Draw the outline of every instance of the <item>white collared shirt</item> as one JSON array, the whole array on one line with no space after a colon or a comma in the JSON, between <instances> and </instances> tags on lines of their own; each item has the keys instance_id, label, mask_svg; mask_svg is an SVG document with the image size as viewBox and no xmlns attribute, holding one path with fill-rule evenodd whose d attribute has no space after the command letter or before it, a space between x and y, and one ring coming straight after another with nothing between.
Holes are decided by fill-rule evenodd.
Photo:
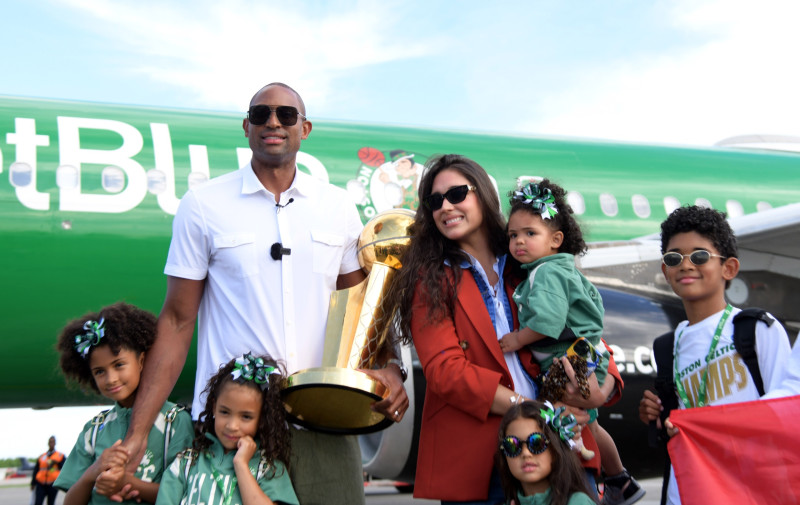
<instances>
[{"instance_id":1,"label":"white collared shirt","mask_svg":"<svg viewBox=\"0 0 800 505\"><path fill-rule=\"evenodd\" d=\"M330 295L336 288L337 276L360 269L356 255L357 241L363 227L356 208L346 191L297 170L292 186L280 195L280 206L276 206L275 196L264 188L249 164L239 170L216 178L188 192L182 199L173 223L173 235L165 270L166 275L195 280L207 279L199 311L197 363L193 412L199 414L205 401L199 395L220 365L245 352L266 353L285 362L288 373L321 365L324 338ZM270 249L275 242L292 251L278 260L271 258Z\"/></svg>"}]
</instances>

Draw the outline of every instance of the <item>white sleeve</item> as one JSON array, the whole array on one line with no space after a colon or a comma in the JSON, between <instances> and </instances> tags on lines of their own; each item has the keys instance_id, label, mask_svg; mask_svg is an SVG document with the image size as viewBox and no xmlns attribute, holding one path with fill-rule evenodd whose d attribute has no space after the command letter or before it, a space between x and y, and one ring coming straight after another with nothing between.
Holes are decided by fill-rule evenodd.
<instances>
[{"instance_id":1,"label":"white sleeve","mask_svg":"<svg viewBox=\"0 0 800 505\"><path fill-rule=\"evenodd\" d=\"M345 204L345 210L346 226L345 224L346 240L339 273L341 275L350 273L360 269L360 265L358 261L357 252L358 241L360 237L363 227L358 211L354 203L348 198Z\"/></svg>"},{"instance_id":2,"label":"white sleeve","mask_svg":"<svg viewBox=\"0 0 800 505\"><path fill-rule=\"evenodd\" d=\"M756 326L756 352L765 392L769 393L781 388L783 381L787 378L790 361L791 350L788 337L784 328L777 320L770 327L759 321Z\"/></svg>"},{"instance_id":3,"label":"white sleeve","mask_svg":"<svg viewBox=\"0 0 800 505\"><path fill-rule=\"evenodd\" d=\"M787 363L786 375L779 388L773 389L767 389L767 393L761 398L776 398L780 397L800 395L800 335L799 335L793 347Z\"/></svg>"},{"instance_id":4,"label":"white sleeve","mask_svg":"<svg viewBox=\"0 0 800 505\"><path fill-rule=\"evenodd\" d=\"M194 280L201 280L206 278L209 262L210 250L201 207L193 191L189 191L181 200L176 214L173 221L173 232L164 273L171 276Z\"/></svg>"}]
</instances>

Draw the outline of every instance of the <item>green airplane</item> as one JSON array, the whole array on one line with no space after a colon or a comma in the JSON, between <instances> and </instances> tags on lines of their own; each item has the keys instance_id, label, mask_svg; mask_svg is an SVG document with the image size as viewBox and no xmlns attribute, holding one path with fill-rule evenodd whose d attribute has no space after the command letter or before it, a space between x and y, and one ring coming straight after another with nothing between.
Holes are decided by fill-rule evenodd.
<instances>
[{"instance_id":1,"label":"green airplane","mask_svg":"<svg viewBox=\"0 0 800 505\"><path fill-rule=\"evenodd\" d=\"M592 249L580 262L586 274L602 287L607 306L607 339L624 374L627 401L603 410L602 423L617 438L639 430L635 404L654 376L650 348L651 340L681 319L679 304L660 279L657 236L660 221L675 207L691 203L726 210L743 246L743 273L728 295L738 305L761 305L791 323L799 305L800 157L797 153L730 147L697 148L424 129L314 119L314 129L298 156L299 168L349 190L365 222L380 211L395 207L416 208L416 187L427 159L438 153L459 153L476 160L492 175L501 199L526 177L549 177L566 188ZM186 189L247 164L251 154L241 126L245 113L197 111L0 96L0 251L1 277L0 326L4 353L0 370L0 407L45 407L99 403L82 392L66 388L58 369L54 341L66 321L122 299L158 314L166 290L163 269L170 239L172 217ZM362 438L362 448L376 475L413 480L417 427L425 382L417 365L407 386L416 414L382 434ZM191 399L195 362L193 349L172 397L185 401ZM414 364L413 349L404 349L404 360Z\"/></svg>"}]
</instances>

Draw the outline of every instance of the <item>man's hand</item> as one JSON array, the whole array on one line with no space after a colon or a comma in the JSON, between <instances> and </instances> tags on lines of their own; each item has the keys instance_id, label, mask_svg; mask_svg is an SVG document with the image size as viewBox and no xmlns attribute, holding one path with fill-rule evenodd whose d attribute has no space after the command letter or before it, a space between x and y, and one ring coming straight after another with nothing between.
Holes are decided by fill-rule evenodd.
<instances>
[{"instance_id":1,"label":"man's hand","mask_svg":"<svg viewBox=\"0 0 800 505\"><path fill-rule=\"evenodd\" d=\"M656 394L649 390L645 390L639 406L639 413L640 419L643 423L648 424L653 421L657 421L657 427L661 429L660 413L664 410L660 400Z\"/></svg>"},{"instance_id":2,"label":"man's hand","mask_svg":"<svg viewBox=\"0 0 800 505\"><path fill-rule=\"evenodd\" d=\"M361 369L359 370L384 385L389 392L388 396L382 400L377 402L372 405L372 409L382 414L387 418L399 423L409 406L409 402L407 394L405 390L399 368L395 365L390 365L385 368L373 370L369 369Z\"/></svg>"},{"instance_id":3,"label":"man's hand","mask_svg":"<svg viewBox=\"0 0 800 505\"><path fill-rule=\"evenodd\" d=\"M121 448L126 451L129 457L128 461L126 462L127 468L127 472L134 475L141 461L144 456L147 445L147 437L140 441L137 437L133 436L129 433L129 435L122 443Z\"/></svg>"}]
</instances>

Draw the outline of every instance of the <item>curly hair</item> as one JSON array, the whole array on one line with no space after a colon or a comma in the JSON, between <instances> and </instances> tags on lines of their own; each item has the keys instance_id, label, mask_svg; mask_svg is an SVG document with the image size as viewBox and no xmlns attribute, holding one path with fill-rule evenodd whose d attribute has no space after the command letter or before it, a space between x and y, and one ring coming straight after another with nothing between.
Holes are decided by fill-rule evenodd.
<instances>
[{"instance_id":1,"label":"curly hair","mask_svg":"<svg viewBox=\"0 0 800 505\"><path fill-rule=\"evenodd\" d=\"M403 257L403 265L394 281L392 289L384 299L383 307L387 314L399 315L399 326L389 325L389 331L393 333L392 338L411 343L411 331L410 326L412 303L418 281L427 295L428 320L432 323L449 316L453 311L457 287L460 280L461 271L460 264L469 258L457 243L445 237L439 232L431 210L424 204L417 209L414 222L409 228L409 234L413 237ZM464 176L475 189L475 193L482 211L482 226L486 228L493 255L499 256L508 252L505 220L500 209L499 199L491 180L485 170L474 161L461 155L447 154L431 158L426 164L418 191L419 201L423 202L432 192L432 186L437 175L446 170L453 170ZM443 267L445 259L450 262L452 276Z\"/></svg>"},{"instance_id":2,"label":"curly hair","mask_svg":"<svg viewBox=\"0 0 800 505\"><path fill-rule=\"evenodd\" d=\"M135 352L138 356L150 349L156 337L156 317L149 312L124 302L119 302L103 308L98 312L91 312L69 322L62 330L58 337L56 348L60 356L60 366L65 377L85 389L91 389L96 393L100 393L91 371L90 356L97 347L108 346L116 356L123 348ZM84 358L75 348L75 337L87 333L83 325L88 321L98 322L104 318L105 334L97 346L92 346Z\"/></svg>"},{"instance_id":3,"label":"curly hair","mask_svg":"<svg viewBox=\"0 0 800 505\"><path fill-rule=\"evenodd\" d=\"M709 240L720 255L726 258L738 258L738 249L735 235L726 219L726 214L715 209L692 205L676 208L661 224L661 253L665 253L670 240L677 234L695 232ZM730 285L730 281L726 280L725 285L726 290ZM726 261L722 257L719 261Z\"/></svg>"},{"instance_id":4,"label":"curly hair","mask_svg":"<svg viewBox=\"0 0 800 505\"><path fill-rule=\"evenodd\" d=\"M562 187L545 178L536 184L541 188L550 190L555 200L555 206L558 213L549 219L542 220L552 231L561 231L564 236L562 243L558 250L559 253L568 253L576 256L584 254L587 249L580 226L574 216L574 212L571 206L567 203L566 192ZM516 190L508 192L510 206L509 219L514 213L523 211L537 216L541 214L523 200L515 197Z\"/></svg>"},{"instance_id":5,"label":"curly hair","mask_svg":"<svg viewBox=\"0 0 800 505\"><path fill-rule=\"evenodd\" d=\"M738 257L738 250L735 236L726 218L726 214L715 209L691 205L676 208L661 224L661 252L665 254L669 241L676 235L682 233L695 232L708 239L723 257Z\"/></svg>"},{"instance_id":6,"label":"curly hair","mask_svg":"<svg viewBox=\"0 0 800 505\"><path fill-rule=\"evenodd\" d=\"M211 440L206 437L206 432L216 435L214 413L217 399L226 385L233 384L240 387L252 388L260 394L262 401L257 430L257 440L268 463L272 464L277 460L282 462L288 470L289 464L291 436L285 415L285 408L280 394L285 384L285 372L282 365L267 355L258 356L269 366L275 367L281 374L268 374L268 386L262 390L260 386L253 381L241 378L234 379L232 373L235 368L236 358L221 366L218 372L209 381L204 391L206 398L205 409L199 414L193 448L198 451L206 450L211 444Z\"/></svg>"},{"instance_id":7,"label":"curly hair","mask_svg":"<svg viewBox=\"0 0 800 505\"><path fill-rule=\"evenodd\" d=\"M594 495L587 487L583 469L578 462L578 458L560 438L558 434L548 426L539 410L546 407L543 403L536 401L525 401L510 408L502 418L498 432L498 449L495 453L495 463L501 478L502 487L507 500L517 499L518 493L522 493L522 487L520 481L511 473L506 456L502 453L501 444L509 425L515 420L525 418L535 420L539 425L547 439L550 453L552 458L551 471L548 477L551 491L551 505L566 505L573 493L580 492L584 493L590 497Z\"/></svg>"}]
</instances>

